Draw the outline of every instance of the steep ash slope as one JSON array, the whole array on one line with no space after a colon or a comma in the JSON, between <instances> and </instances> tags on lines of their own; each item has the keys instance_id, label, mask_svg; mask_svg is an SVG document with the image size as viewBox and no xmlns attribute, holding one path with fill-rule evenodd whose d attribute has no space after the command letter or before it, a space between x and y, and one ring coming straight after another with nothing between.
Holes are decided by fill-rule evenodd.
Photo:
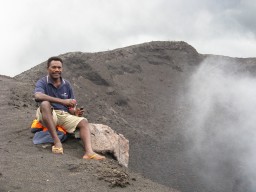
<instances>
[{"instance_id":1,"label":"steep ash slope","mask_svg":"<svg viewBox=\"0 0 256 192\"><path fill-rule=\"evenodd\" d=\"M116 192L122 191L126 192L133 191L169 191L176 191L153 182L118 165L117 162L109 158L105 161L100 162L96 161L86 161L81 158L83 153L81 143L76 140L71 139L64 143L65 155L55 155L51 153L50 146L46 145L40 145L36 146L32 144L32 139L33 135L30 131L30 125L35 115L35 105L31 97L34 85L26 82L21 82L9 77L4 76L0 76L0 89L1 93L0 108L1 112L0 121L0 192L15 191L27 192L58 191L96 191L94 192L109 191Z\"/></svg>"},{"instance_id":2,"label":"steep ash slope","mask_svg":"<svg viewBox=\"0 0 256 192\"><path fill-rule=\"evenodd\" d=\"M186 81L188 77L201 60L200 56L194 48L184 42L153 42L105 52L93 53L68 53L60 56L64 59L64 77L72 81L79 104L85 106L88 112L87 117L92 122L104 123L110 126L117 131L124 134L130 141L130 168L144 174L150 178L167 185L177 187L182 189L184 186L189 187L191 181L190 176L183 177L190 174L184 158L184 145L181 132L180 132L182 120L182 106L179 106L178 100L186 89ZM17 76L16 79L23 81L34 82L40 77L45 75L45 62Z\"/></svg>"}]
</instances>

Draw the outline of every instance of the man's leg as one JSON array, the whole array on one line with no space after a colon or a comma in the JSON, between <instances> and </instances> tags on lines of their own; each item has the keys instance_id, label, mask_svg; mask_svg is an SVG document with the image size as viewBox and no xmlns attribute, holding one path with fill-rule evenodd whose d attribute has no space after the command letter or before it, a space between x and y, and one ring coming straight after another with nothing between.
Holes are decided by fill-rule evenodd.
<instances>
[{"instance_id":1,"label":"man's leg","mask_svg":"<svg viewBox=\"0 0 256 192\"><path fill-rule=\"evenodd\" d=\"M50 102L46 101L43 101L40 106L40 110L42 115L43 124L47 127L52 137L54 142L54 146L59 148L61 147L62 149L62 144L59 138L58 137L56 129L56 126L53 119L52 110Z\"/></svg>"},{"instance_id":2,"label":"man's leg","mask_svg":"<svg viewBox=\"0 0 256 192\"><path fill-rule=\"evenodd\" d=\"M84 147L85 153L83 157L85 159L96 159L98 160L105 159L105 157L95 153L92 148L91 141L91 135L89 127L89 123L84 119L82 120L81 120L77 126L78 129L79 127L80 133L80 137L82 140Z\"/></svg>"}]
</instances>

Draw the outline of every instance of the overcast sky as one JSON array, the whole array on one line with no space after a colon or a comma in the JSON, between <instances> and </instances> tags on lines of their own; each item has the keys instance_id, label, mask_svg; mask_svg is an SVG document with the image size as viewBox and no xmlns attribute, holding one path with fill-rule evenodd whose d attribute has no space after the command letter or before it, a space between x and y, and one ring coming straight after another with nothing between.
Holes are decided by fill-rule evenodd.
<instances>
[{"instance_id":1,"label":"overcast sky","mask_svg":"<svg viewBox=\"0 0 256 192\"><path fill-rule=\"evenodd\" d=\"M152 41L184 41L190 44L200 53L205 53L223 55L235 57L256 57L256 0L128 0L21 0L0 0L0 21L1 25L0 34L0 55L1 75L14 76L48 59L48 57L74 51L91 52L105 51L136 44Z\"/></svg>"}]
</instances>

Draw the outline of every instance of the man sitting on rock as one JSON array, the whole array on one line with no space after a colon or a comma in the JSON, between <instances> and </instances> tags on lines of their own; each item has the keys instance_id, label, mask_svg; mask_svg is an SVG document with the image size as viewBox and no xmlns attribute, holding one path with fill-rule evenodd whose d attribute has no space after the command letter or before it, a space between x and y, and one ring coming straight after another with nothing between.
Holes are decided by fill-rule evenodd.
<instances>
[{"instance_id":1,"label":"man sitting on rock","mask_svg":"<svg viewBox=\"0 0 256 192\"><path fill-rule=\"evenodd\" d=\"M83 143L85 152L83 158L86 159L92 159L101 160L106 158L98 154L93 151L91 144L91 137L90 133L89 124L86 118L82 117L84 110L76 108L76 102L70 82L62 78L61 75L63 67L63 62L61 58L57 57L52 57L48 59L47 64L48 75L44 77L37 81L34 93L35 100L39 102L40 106L37 110L37 117L38 121L42 123L46 127L47 127L53 139L54 144L52 147L52 153L63 154L63 149L62 144L57 134L56 129L56 125L62 126L68 133L72 133L78 128L80 132L80 137Z\"/></svg>"}]
</instances>

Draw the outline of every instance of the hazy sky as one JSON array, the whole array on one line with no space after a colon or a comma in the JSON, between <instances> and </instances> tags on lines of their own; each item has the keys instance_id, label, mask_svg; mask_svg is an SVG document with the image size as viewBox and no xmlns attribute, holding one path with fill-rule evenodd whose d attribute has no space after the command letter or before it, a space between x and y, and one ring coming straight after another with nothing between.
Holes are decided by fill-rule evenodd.
<instances>
[{"instance_id":1,"label":"hazy sky","mask_svg":"<svg viewBox=\"0 0 256 192\"><path fill-rule=\"evenodd\" d=\"M0 21L1 25L0 34L0 55L1 75L14 76L48 59L48 57L74 51L91 52L104 51L136 44L152 41L184 41L190 44L200 53L205 53L223 55L235 57L256 57L256 0L128 0L21 0L1 0L0 5Z\"/></svg>"}]
</instances>

